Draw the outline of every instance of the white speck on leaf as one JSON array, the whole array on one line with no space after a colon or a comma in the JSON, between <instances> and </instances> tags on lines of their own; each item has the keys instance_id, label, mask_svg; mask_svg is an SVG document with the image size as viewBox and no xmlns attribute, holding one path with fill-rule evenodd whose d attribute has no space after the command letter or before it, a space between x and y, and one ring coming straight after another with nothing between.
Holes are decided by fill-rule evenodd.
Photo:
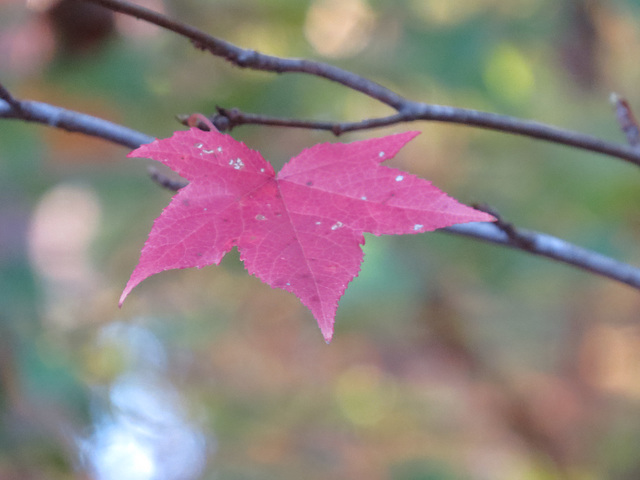
<instances>
[{"instance_id":1,"label":"white speck on leaf","mask_svg":"<svg viewBox=\"0 0 640 480\"><path fill-rule=\"evenodd\" d=\"M215 152L214 151L212 148L211 150L203 149L203 153L207 154L211 154Z\"/></svg>"},{"instance_id":2,"label":"white speck on leaf","mask_svg":"<svg viewBox=\"0 0 640 480\"><path fill-rule=\"evenodd\" d=\"M222 152L223 151L222 147L218 147L217 150L218 152Z\"/></svg>"},{"instance_id":3,"label":"white speck on leaf","mask_svg":"<svg viewBox=\"0 0 640 480\"><path fill-rule=\"evenodd\" d=\"M380 151L379 153L379 157L382 158L385 156L385 152L384 151Z\"/></svg>"},{"instance_id":4,"label":"white speck on leaf","mask_svg":"<svg viewBox=\"0 0 640 480\"><path fill-rule=\"evenodd\" d=\"M361 200L367 200L367 197L365 196L361 196Z\"/></svg>"},{"instance_id":5,"label":"white speck on leaf","mask_svg":"<svg viewBox=\"0 0 640 480\"><path fill-rule=\"evenodd\" d=\"M197 142L199 143L194 144L194 147L197 148L201 148L203 147L203 143Z\"/></svg>"},{"instance_id":6,"label":"white speck on leaf","mask_svg":"<svg viewBox=\"0 0 640 480\"><path fill-rule=\"evenodd\" d=\"M239 158L235 159L233 159L229 160L229 165L233 166L234 169L239 170L243 168L245 166L244 165L243 161Z\"/></svg>"},{"instance_id":7,"label":"white speck on leaf","mask_svg":"<svg viewBox=\"0 0 640 480\"><path fill-rule=\"evenodd\" d=\"M402 181L404 178L404 176L403 175L399 175L394 179L398 182Z\"/></svg>"},{"instance_id":8,"label":"white speck on leaf","mask_svg":"<svg viewBox=\"0 0 640 480\"><path fill-rule=\"evenodd\" d=\"M256 220L262 220L260 221L266 220L266 216L262 215L263 214L259 214L255 216Z\"/></svg>"},{"instance_id":9,"label":"white speck on leaf","mask_svg":"<svg viewBox=\"0 0 640 480\"><path fill-rule=\"evenodd\" d=\"M418 231L424 227L424 225L420 224L416 224L413 226L413 230L416 231Z\"/></svg>"},{"instance_id":10,"label":"white speck on leaf","mask_svg":"<svg viewBox=\"0 0 640 480\"><path fill-rule=\"evenodd\" d=\"M344 224L343 223L338 221L333 226L332 224L331 230L335 231L336 230L342 227L343 227Z\"/></svg>"},{"instance_id":11,"label":"white speck on leaf","mask_svg":"<svg viewBox=\"0 0 640 480\"><path fill-rule=\"evenodd\" d=\"M315 223L316 225L320 225L323 223L320 221L316 221Z\"/></svg>"}]
</instances>

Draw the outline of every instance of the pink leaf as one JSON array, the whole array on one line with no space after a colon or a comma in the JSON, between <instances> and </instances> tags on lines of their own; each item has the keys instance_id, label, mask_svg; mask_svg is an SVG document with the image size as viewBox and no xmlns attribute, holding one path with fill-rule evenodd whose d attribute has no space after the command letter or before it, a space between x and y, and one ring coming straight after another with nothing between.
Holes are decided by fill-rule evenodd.
<instances>
[{"instance_id":1,"label":"pink leaf","mask_svg":"<svg viewBox=\"0 0 640 480\"><path fill-rule=\"evenodd\" d=\"M419 132L409 132L347 144L319 144L305 150L286 164L276 176L272 166L257 152L227 135L193 129L176 132L171 138L152 142L133 151L128 156L151 158L163 163L191 182L180 190L154 224L137 265L120 297L120 305L135 286L151 275L165 270L217 264L236 245L248 271L269 285L293 293L311 310L327 342L331 341L338 302L352 279L358 274L363 257L360 245L364 244L363 232L386 234L420 233L459 223L495 220L492 216L458 203L425 180L400 170L380 165L382 161L392 157Z\"/></svg>"}]
</instances>

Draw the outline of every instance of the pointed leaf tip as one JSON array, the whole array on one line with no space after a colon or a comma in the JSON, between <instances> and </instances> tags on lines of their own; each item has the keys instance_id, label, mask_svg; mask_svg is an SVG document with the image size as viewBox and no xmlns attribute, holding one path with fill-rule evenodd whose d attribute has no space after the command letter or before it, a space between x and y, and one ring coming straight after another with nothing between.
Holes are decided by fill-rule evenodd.
<instances>
[{"instance_id":1,"label":"pointed leaf tip","mask_svg":"<svg viewBox=\"0 0 640 480\"><path fill-rule=\"evenodd\" d=\"M120 309L128 296L129 294L135 286L131 284L131 279L130 279L122 293L119 299L118 306Z\"/></svg>"}]
</instances>

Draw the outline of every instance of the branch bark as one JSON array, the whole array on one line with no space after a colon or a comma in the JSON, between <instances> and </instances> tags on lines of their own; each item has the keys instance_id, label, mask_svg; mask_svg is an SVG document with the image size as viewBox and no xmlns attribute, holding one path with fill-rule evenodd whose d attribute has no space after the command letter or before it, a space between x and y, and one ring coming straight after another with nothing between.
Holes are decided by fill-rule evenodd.
<instances>
[{"instance_id":1,"label":"branch bark","mask_svg":"<svg viewBox=\"0 0 640 480\"><path fill-rule=\"evenodd\" d=\"M0 118L21 120L31 122L38 123L72 132L76 132L96 137L133 149L143 144L152 142L154 138L123 126L92 116L45 103L33 101L18 100L11 96L7 90L1 85L0 92L5 91L14 102L9 102L5 96L0 96Z\"/></svg>"},{"instance_id":2,"label":"branch bark","mask_svg":"<svg viewBox=\"0 0 640 480\"><path fill-rule=\"evenodd\" d=\"M122 0L83 0L101 5L114 11L133 16L174 32L187 38L197 47L225 59L238 67L279 73L296 72L324 78L369 96L393 108L398 114L382 118L365 120L361 122L327 124L322 122L315 125L308 121L293 126L304 128L321 128L338 134L351 130L360 130L419 120L452 123L492 130L523 136L615 157L640 167L640 151L626 145L610 142L585 134L552 126L538 122L482 111L412 101L373 81L356 74L326 63L304 59L284 58L268 55L252 50L242 48L208 34L191 26L169 18L159 13ZM247 117L246 123L260 123L264 125L290 126L291 120L273 118L269 120Z\"/></svg>"},{"instance_id":3,"label":"branch bark","mask_svg":"<svg viewBox=\"0 0 640 480\"><path fill-rule=\"evenodd\" d=\"M485 242L523 251L567 264L579 269L623 283L640 290L640 269L638 268L576 245L559 238L544 233L519 228L515 229L517 236L511 235L497 224L493 223L472 223L455 225L440 230L447 233L473 238Z\"/></svg>"}]
</instances>

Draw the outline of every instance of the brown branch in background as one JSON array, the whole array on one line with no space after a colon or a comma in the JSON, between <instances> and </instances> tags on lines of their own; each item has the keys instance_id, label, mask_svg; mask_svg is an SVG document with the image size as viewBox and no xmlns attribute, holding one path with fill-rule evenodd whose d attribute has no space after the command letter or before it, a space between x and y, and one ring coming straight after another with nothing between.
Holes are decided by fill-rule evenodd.
<instances>
[{"instance_id":1,"label":"brown branch in background","mask_svg":"<svg viewBox=\"0 0 640 480\"><path fill-rule=\"evenodd\" d=\"M636 119L627 100L615 93L611 93L610 100L615 109L616 117L620 126L626 137L629 144L633 147L640 145L640 128Z\"/></svg>"},{"instance_id":2,"label":"brown branch in background","mask_svg":"<svg viewBox=\"0 0 640 480\"><path fill-rule=\"evenodd\" d=\"M188 38L195 46L227 60L239 67L278 73L291 72L303 73L336 82L348 88L365 94L395 109L399 115L369 120L364 123L352 124L353 129L374 128L404 122L420 120L453 123L509 133L573 147L616 157L640 166L640 152L627 146L608 142L592 136L551 126L537 122L481 111L411 101L377 83L353 73L326 63L303 59L277 57L242 48L207 34L193 27L169 18L161 14L122 0L84 0L102 5L112 10L139 18ZM261 117L260 121L264 124L305 128L314 128L307 122L294 125L284 125L292 121L271 119L271 123L265 123L267 117ZM324 128L333 131L342 132L347 131L336 123L334 128ZM240 121L236 114L236 124Z\"/></svg>"}]
</instances>

